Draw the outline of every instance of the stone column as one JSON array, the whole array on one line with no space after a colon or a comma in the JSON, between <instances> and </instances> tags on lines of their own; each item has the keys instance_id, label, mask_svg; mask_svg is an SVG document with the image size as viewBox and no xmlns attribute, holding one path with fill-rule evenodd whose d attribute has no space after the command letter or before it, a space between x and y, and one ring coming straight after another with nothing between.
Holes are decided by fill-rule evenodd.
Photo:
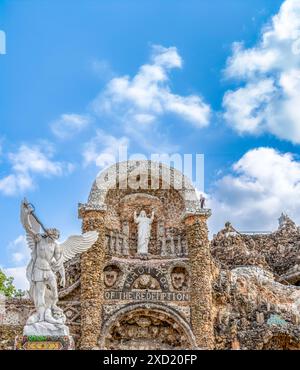
<instances>
[{"instance_id":1,"label":"stone column","mask_svg":"<svg viewBox=\"0 0 300 370\"><path fill-rule=\"evenodd\" d=\"M122 226L122 231L124 236L123 243L123 247L122 254L125 256L129 255L129 234L130 236L129 229L129 222L127 221L123 221Z\"/></svg>"},{"instance_id":2,"label":"stone column","mask_svg":"<svg viewBox=\"0 0 300 370\"><path fill-rule=\"evenodd\" d=\"M213 317L212 288L211 283L212 279L211 264L211 257L208 236L207 219L210 215L210 211L206 210L195 214L186 214L185 221L187 240L189 251L189 260L191 280L190 296L191 302L191 323L193 332L195 336L197 347L200 349L214 349L214 336Z\"/></svg>"},{"instance_id":3,"label":"stone column","mask_svg":"<svg viewBox=\"0 0 300 370\"><path fill-rule=\"evenodd\" d=\"M105 211L84 211L82 215L83 220L82 225L82 231L85 232L95 230L99 232L99 237L95 244L86 252L81 255L81 334L80 349L92 349L97 347L101 331L102 321L102 311L104 284L103 271L106 255L105 246L105 225L104 223Z\"/></svg>"},{"instance_id":4,"label":"stone column","mask_svg":"<svg viewBox=\"0 0 300 370\"><path fill-rule=\"evenodd\" d=\"M157 239L160 245L160 252L161 256L166 256L167 254L166 245L165 230L164 226L164 222L160 221L158 221L157 226Z\"/></svg>"}]
</instances>

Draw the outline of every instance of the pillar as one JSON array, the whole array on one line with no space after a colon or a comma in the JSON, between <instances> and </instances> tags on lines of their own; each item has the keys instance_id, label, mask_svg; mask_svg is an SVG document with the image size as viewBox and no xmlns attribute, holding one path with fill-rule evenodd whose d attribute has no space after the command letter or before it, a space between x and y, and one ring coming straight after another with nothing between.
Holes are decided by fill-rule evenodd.
<instances>
[{"instance_id":1,"label":"pillar","mask_svg":"<svg viewBox=\"0 0 300 370\"><path fill-rule=\"evenodd\" d=\"M97 348L102 324L102 311L104 286L103 271L106 256L105 245L105 225L104 221L105 215L105 211L84 211L81 217L83 218L82 227L82 231L85 232L94 230L98 231L99 235L95 244L86 252L81 255L81 334L80 349L90 349Z\"/></svg>"},{"instance_id":2,"label":"pillar","mask_svg":"<svg viewBox=\"0 0 300 370\"><path fill-rule=\"evenodd\" d=\"M213 321L212 282L211 259L207 225L207 219L210 215L210 211L207 210L200 213L194 214L186 214L185 221L186 231L189 253L189 260L191 280L190 296L191 302L191 324L198 349L214 349L214 330Z\"/></svg>"}]
</instances>

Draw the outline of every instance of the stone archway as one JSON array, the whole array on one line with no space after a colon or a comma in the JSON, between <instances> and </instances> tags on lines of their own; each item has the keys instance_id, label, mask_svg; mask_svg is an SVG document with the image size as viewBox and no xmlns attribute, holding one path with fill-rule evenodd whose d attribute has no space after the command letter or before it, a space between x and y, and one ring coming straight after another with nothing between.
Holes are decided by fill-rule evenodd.
<instances>
[{"instance_id":1,"label":"stone archway","mask_svg":"<svg viewBox=\"0 0 300 370\"><path fill-rule=\"evenodd\" d=\"M130 349L149 350L186 349L196 348L193 334L185 320L174 310L169 307L164 307L153 304L140 304L128 306L116 312L104 325L100 348L111 349Z\"/></svg>"}]
</instances>

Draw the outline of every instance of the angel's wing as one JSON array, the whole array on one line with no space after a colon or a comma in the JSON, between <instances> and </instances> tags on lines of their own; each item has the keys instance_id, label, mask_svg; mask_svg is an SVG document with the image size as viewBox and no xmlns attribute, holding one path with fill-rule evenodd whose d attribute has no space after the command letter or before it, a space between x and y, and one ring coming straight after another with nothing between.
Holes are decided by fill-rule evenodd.
<instances>
[{"instance_id":1,"label":"angel's wing","mask_svg":"<svg viewBox=\"0 0 300 370\"><path fill-rule=\"evenodd\" d=\"M60 244L60 245L62 249L62 261L65 262L69 260L79 253L80 254L86 251L87 250L94 244L98 237L98 232L96 231L91 231L77 236L71 236L64 242Z\"/></svg>"},{"instance_id":2,"label":"angel's wing","mask_svg":"<svg viewBox=\"0 0 300 370\"><path fill-rule=\"evenodd\" d=\"M32 234L31 234L28 232L26 232L26 236L27 246L32 250L33 250L35 246L35 242L33 238Z\"/></svg>"}]
</instances>

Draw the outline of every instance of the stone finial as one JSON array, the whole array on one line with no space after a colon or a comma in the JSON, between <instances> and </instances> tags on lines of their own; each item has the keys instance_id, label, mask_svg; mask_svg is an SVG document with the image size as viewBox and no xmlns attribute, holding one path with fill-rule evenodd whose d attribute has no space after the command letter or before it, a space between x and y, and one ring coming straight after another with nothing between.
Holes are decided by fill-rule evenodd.
<instances>
[{"instance_id":1,"label":"stone finial","mask_svg":"<svg viewBox=\"0 0 300 370\"><path fill-rule=\"evenodd\" d=\"M281 215L279 219L278 218L279 223L279 227L278 229L279 231L283 230L296 231L297 229L297 227L294 221L285 213L281 213Z\"/></svg>"},{"instance_id":2,"label":"stone finial","mask_svg":"<svg viewBox=\"0 0 300 370\"><path fill-rule=\"evenodd\" d=\"M232 225L228 220L225 224L225 229L228 230L232 228Z\"/></svg>"},{"instance_id":3,"label":"stone finial","mask_svg":"<svg viewBox=\"0 0 300 370\"><path fill-rule=\"evenodd\" d=\"M229 221L228 220L225 224L223 231L224 234L225 232L225 236L236 236L237 234L237 232Z\"/></svg>"}]
</instances>

